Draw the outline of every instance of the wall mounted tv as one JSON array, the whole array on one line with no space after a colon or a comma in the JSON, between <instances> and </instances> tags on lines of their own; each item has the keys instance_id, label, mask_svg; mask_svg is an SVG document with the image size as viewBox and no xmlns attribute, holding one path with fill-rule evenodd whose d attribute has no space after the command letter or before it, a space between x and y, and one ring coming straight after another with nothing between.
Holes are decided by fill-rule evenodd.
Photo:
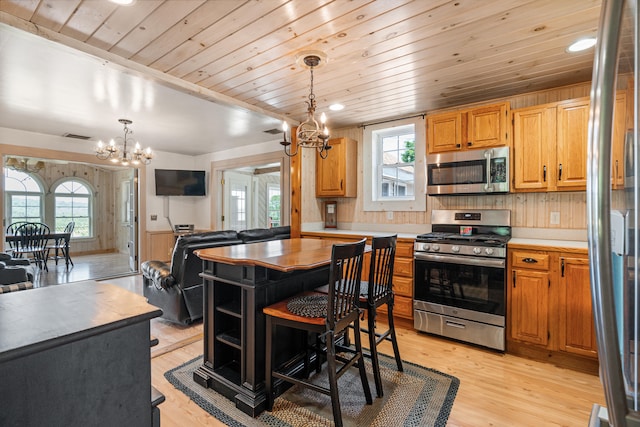
<instances>
[{"instance_id":1,"label":"wall mounted tv","mask_svg":"<svg viewBox=\"0 0 640 427\"><path fill-rule=\"evenodd\" d=\"M191 170L181 170L155 169L155 187L157 196L206 196L205 185L205 171Z\"/></svg>"}]
</instances>

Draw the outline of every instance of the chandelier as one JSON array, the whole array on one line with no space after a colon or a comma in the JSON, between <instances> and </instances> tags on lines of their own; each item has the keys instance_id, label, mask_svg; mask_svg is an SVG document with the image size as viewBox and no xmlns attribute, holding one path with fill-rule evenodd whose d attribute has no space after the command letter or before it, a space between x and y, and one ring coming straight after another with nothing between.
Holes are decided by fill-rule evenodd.
<instances>
[{"instance_id":1,"label":"chandelier","mask_svg":"<svg viewBox=\"0 0 640 427\"><path fill-rule=\"evenodd\" d=\"M127 127L133 122L127 119L119 119L118 121L124 125L124 138L118 137L111 139L108 145L99 140L95 150L97 158L104 160L109 159L114 163L119 163L124 166L128 166L130 164L137 165L141 163L146 165L150 163L153 156L150 146L143 150L138 142L127 136L134 132ZM115 139L122 140L122 146L117 145ZM133 150L129 151L127 145L131 146L135 142Z\"/></svg>"},{"instance_id":2,"label":"chandelier","mask_svg":"<svg viewBox=\"0 0 640 427\"><path fill-rule=\"evenodd\" d=\"M313 91L313 69L321 63L323 55L319 52L315 52L302 57L302 61L310 70L310 92L308 97L307 106L307 119L298 126L296 136L297 141L295 145L295 151L291 151L292 142L287 140L288 123L285 121L282 126L283 132L283 141L280 142L284 149L285 154L290 157L297 155L298 151L298 147L309 148L316 148L323 159L327 158L328 152L331 147L328 142L330 136L329 131L326 125L326 116L324 112L320 115L320 123L315 119L316 102L315 95Z\"/></svg>"},{"instance_id":3,"label":"chandelier","mask_svg":"<svg viewBox=\"0 0 640 427\"><path fill-rule=\"evenodd\" d=\"M5 163L6 167L13 170L18 171L30 173L35 173L40 171L45 167L45 163L42 161L38 161L34 164L28 164L29 159L27 158L20 160L14 157L8 157Z\"/></svg>"}]
</instances>

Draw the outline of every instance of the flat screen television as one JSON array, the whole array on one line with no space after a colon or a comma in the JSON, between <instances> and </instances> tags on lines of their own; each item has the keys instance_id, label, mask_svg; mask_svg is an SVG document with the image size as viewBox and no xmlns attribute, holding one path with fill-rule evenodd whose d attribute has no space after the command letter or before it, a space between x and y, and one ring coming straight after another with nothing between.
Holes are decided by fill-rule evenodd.
<instances>
[{"instance_id":1,"label":"flat screen television","mask_svg":"<svg viewBox=\"0 0 640 427\"><path fill-rule=\"evenodd\" d=\"M193 170L183 170L155 169L155 187L157 196L206 196L205 175L205 171Z\"/></svg>"}]
</instances>

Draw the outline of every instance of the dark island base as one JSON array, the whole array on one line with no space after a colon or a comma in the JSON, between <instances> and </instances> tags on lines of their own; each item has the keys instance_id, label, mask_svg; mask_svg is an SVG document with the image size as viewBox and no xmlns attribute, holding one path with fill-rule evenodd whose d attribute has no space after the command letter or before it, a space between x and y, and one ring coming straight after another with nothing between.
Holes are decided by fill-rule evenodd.
<instances>
[{"instance_id":1,"label":"dark island base","mask_svg":"<svg viewBox=\"0 0 640 427\"><path fill-rule=\"evenodd\" d=\"M194 381L204 387L211 388L234 402L237 408L254 418L266 409L265 377L265 317L262 312L262 308L303 291L311 290L326 283L328 276L328 265L309 270L300 270L286 273L258 266L237 266L211 261L204 261L204 295L205 301L204 314L205 322L203 363L193 374ZM275 334L279 344L275 362L295 375L303 373L302 361L308 337L303 332L279 327ZM278 381L274 384L277 396L290 387L289 383Z\"/></svg>"}]
</instances>

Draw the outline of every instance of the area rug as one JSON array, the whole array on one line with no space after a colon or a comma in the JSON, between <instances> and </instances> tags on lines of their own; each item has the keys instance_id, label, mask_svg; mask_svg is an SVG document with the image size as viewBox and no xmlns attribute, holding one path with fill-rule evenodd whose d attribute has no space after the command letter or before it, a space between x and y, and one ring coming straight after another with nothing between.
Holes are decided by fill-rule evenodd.
<instances>
[{"instance_id":1,"label":"area rug","mask_svg":"<svg viewBox=\"0 0 640 427\"><path fill-rule=\"evenodd\" d=\"M397 372L394 359L385 355L380 355L381 373L383 383L384 397L377 399L370 361L366 360L373 400L373 405L366 405L357 368L352 368L339 379L340 401L344 426L374 426L387 427L396 426L445 427L459 386L459 380L455 377L408 362L403 362L404 372ZM241 427L298 427L333 426L333 420L330 397L295 385L275 400L273 412L264 411L258 418L253 418L237 409L231 401L214 391L203 387L193 381L193 371L202 364L202 358L198 357L165 373L165 378L197 404L220 421L230 426ZM319 384L326 383L327 374L323 372L313 378Z\"/></svg>"}]
</instances>

